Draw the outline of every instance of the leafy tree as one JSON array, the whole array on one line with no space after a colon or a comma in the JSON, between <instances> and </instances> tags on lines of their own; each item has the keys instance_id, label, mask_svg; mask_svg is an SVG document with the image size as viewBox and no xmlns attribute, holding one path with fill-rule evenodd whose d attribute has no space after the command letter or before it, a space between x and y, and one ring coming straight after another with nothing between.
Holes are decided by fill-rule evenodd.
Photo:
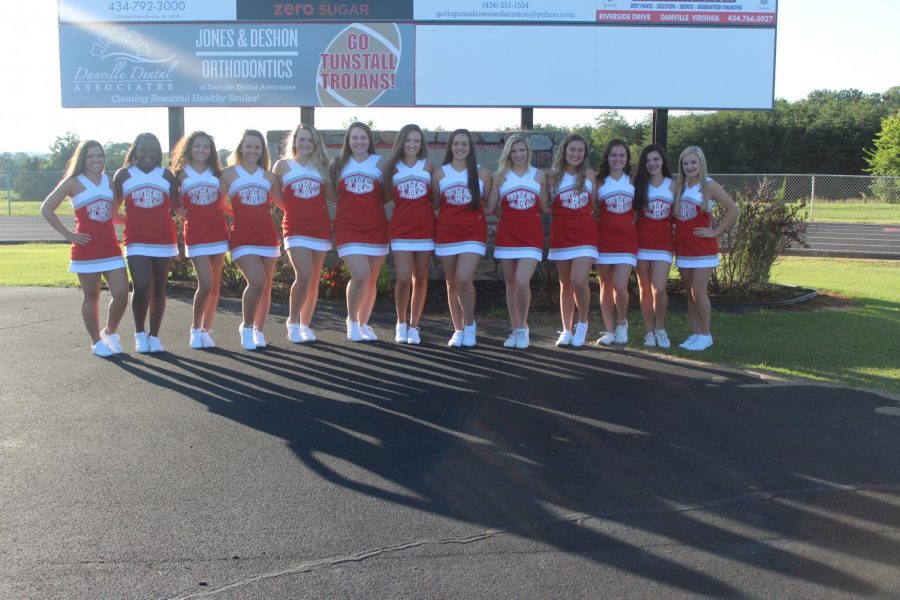
<instances>
[{"instance_id":1,"label":"leafy tree","mask_svg":"<svg viewBox=\"0 0 900 600\"><path fill-rule=\"evenodd\" d=\"M106 171L113 171L119 168L123 165L125 156L131 144L127 142L107 142L104 148L106 159Z\"/></svg>"},{"instance_id":2,"label":"leafy tree","mask_svg":"<svg viewBox=\"0 0 900 600\"><path fill-rule=\"evenodd\" d=\"M875 136L874 143L875 149L866 151L866 160L869 167L867 171L877 175L900 176L900 110L892 115L882 120L881 131Z\"/></svg>"},{"instance_id":3,"label":"leafy tree","mask_svg":"<svg viewBox=\"0 0 900 600\"><path fill-rule=\"evenodd\" d=\"M71 132L67 132L61 136L57 136L50 148L51 152L47 160L47 170L61 171L64 170L75 149L80 141L80 138L75 134Z\"/></svg>"}]
</instances>

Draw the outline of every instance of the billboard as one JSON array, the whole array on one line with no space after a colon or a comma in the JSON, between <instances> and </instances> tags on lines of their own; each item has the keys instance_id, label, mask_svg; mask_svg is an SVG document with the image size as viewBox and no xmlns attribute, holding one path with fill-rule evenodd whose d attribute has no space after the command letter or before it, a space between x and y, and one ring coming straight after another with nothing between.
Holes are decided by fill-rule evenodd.
<instances>
[{"instance_id":1,"label":"billboard","mask_svg":"<svg viewBox=\"0 0 900 600\"><path fill-rule=\"evenodd\" d=\"M314 3L273 0L60 0L60 71L63 107L158 106L438 106L729 109L770 109L773 103L777 0L695 0L691 2L640 2L625 0L402 0L384 1L320 0Z\"/></svg>"}]
</instances>

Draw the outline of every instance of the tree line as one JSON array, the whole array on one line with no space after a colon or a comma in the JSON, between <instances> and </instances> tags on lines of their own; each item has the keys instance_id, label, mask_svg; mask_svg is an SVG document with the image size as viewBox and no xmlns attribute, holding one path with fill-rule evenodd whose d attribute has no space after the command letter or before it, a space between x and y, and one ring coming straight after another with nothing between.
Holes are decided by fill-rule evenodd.
<instances>
[{"instance_id":1,"label":"tree line","mask_svg":"<svg viewBox=\"0 0 900 600\"><path fill-rule=\"evenodd\" d=\"M772 111L723 111L670 115L668 123L668 153L673 160L688 145L702 146L710 160L710 171L718 173L806 173L859 175L867 173L900 176L900 86L895 86L883 93L867 94L855 89L837 91L819 90L798 101L777 100ZM18 197L22 199L42 199L52 188L79 141L78 135L67 133L56 138L45 156L22 153L0 153L0 172L27 172L11 182ZM536 129L551 131L578 131L594 141L592 161L596 165L607 142L614 138L623 139L630 145L635 156L642 146L651 142L652 132L650 117L638 122L630 122L616 111L604 111L591 123L569 128L539 124ZM131 142L107 142L104 146L108 169L120 167Z\"/></svg>"}]
</instances>

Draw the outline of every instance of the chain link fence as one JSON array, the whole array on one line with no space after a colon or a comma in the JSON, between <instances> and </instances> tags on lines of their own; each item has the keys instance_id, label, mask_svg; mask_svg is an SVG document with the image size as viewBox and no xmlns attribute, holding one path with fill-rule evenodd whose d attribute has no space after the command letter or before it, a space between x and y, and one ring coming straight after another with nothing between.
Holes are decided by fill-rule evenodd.
<instances>
[{"instance_id":1,"label":"chain link fence","mask_svg":"<svg viewBox=\"0 0 900 600\"><path fill-rule=\"evenodd\" d=\"M809 222L815 222L815 203L879 203L900 204L900 177L797 174L712 174L713 178L717 181L734 197L745 196L758 188L764 180L776 188L778 200L790 203L806 201L809 208ZM31 202L40 203L59 181L62 175L60 171L11 171L0 173L0 182L3 186L2 201L7 205L1 214L13 214L13 202ZM26 206L21 212L37 214L38 203L32 207ZM111 178L114 170L107 173Z\"/></svg>"}]
</instances>

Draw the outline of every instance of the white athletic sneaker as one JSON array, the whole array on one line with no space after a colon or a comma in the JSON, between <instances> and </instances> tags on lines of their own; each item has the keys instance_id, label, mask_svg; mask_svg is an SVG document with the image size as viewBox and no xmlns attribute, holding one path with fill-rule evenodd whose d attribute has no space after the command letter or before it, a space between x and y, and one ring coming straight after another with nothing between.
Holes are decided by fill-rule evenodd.
<instances>
[{"instance_id":1,"label":"white athletic sneaker","mask_svg":"<svg viewBox=\"0 0 900 600\"><path fill-rule=\"evenodd\" d=\"M685 347L686 350L695 351L702 351L707 349L713 345L713 340L711 335L707 334L708 335L698 335L693 343Z\"/></svg>"},{"instance_id":2,"label":"white athletic sneaker","mask_svg":"<svg viewBox=\"0 0 900 600\"><path fill-rule=\"evenodd\" d=\"M409 326L407 329L407 344L418 345L422 342L421 341L418 327Z\"/></svg>"},{"instance_id":3,"label":"white athletic sneaker","mask_svg":"<svg viewBox=\"0 0 900 600\"><path fill-rule=\"evenodd\" d=\"M408 343L408 327L407 323L397 323L395 326L395 342L400 343Z\"/></svg>"},{"instance_id":4,"label":"white athletic sneaker","mask_svg":"<svg viewBox=\"0 0 900 600\"><path fill-rule=\"evenodd\" d=\"M317 338L314 331L308 326L301 323L300 326L300 331L301 341L305 343L311 342L315 342Z\"/></svg>"},{"instance_id":5,"label":"white athletic sneaker","mask_svg":"<svg viewBox=\"0 0 900 600\"><path fill-rule=\"evenodd\" d=\"M203 348L215 348L216 344L214 340L211 336L212 330L201 330L201 338L203 342Z\"/></svg>"},{"instance_id":6,"label":"white athletic sneaker","mask_svg":"<svg viewBox=\"0 0 900 600\"><path fill-rule=\"evenodd\" d=\"M165 349L161 341L158 337L154 336L148 336L147 341L148 339L149 351L151 353L161 353L165 351Z\"/></svg>"},{"instance_id":7,"label":"white athletic sneaker","mask_svg":"<svg viewBox=\"0 0 900 600\"><path fill-rule=\"evenodd\" d=\"M615 334L607 331L608 332L603 332L596 342L596 345L600 345L609 346L615 341Z\"/></svg>"},{"instance_id":8,"label":"white athletic sneaker","mask_svg":"<svg viewBox=\"0 0 900 600\"><path fill-rule=\"evenodd\" d=\"M584 345L588 328L588 322L578 322L575 326L574 332L572 336L571 343L572 347L580 347Z\"/></svg>"},{"instance_id":9,"label":"white athletic sneaker","mask_svg":"<svg viewBox=\"0 0 900 600\"><path fill-rule=\"evenodd\" d=\"M360 327L361 333L364 341L377 341L378 337L372 327L367 324L361 324Z\"/></svg>"},{"instance_id":10,"label":"white athletic sneaker","mask_svg":"<svg viewBox=\"0 0 900 600\"><path fill-rule=\"evenodd\" d=\"M252 332L254 343L257 348L265 348L267 345L265 337L263 332L255 327L254 327Z\"/></svg>"},{"instance_id":11,"label":"white athletic sneaker","mask_svg":"<svg viewBox=\"0 0 900 600\"><path fill-rule=\"evenodd\" d=\"M530 342L530 338L529 336L530 332L528 327L518 329L518 334L516 338L516 343L515 347L518 349L523 349L528 348Z\"/></svg>"},{"instance_id":12,"label":"white athletic sneaker","mask_svg":"<svg viewBox=\"0 0 900 600\"><path fill-rule=\"evenodd\" d=\"M655 330L656 342L658 347L666 349L671 347L671 343L665 329Z\"/></svg>"},{"instance_id":13,"label":"white athletic sneaker","mask_svg":"<svg viewBox=\"0 0 900 600\"><path fill-rule=\"evenodd\" d=\"M301 327L299 323L290 323L286 323L287 334L287 338L289 342L293 343L298 344L303 342L302 335Z\"/></svg>"},{"instance_id":14,"label":"white athletic sneaker","mask_svg":"<svg viewBox=\"0 0 900 600\"><path fill-rule=\"evenodd\" d=\"M699 335L700 334L691 334L685 341L678 345L681 348L687 349L687 347L693 344L696 339Z\"/></svg>"},{"instance_id":15,"label":"white athletic sneaker","mask_svg":"<svg viewBox=\"0 0 900 600\"><path fill-rule=\"evenodd\" d=\"M141 332L134 332L135 346L135 351L139 353L145 354L150 352L150 348L148 338L149 337L146 331Z\"/></svg>"},{"instance_id":16,"label":"white athletic sneaker","mask_svg":"<svg viewBox=\"0 0 900 600\"><path fill-rule=\"evenodd\" d=\"M102 339L97 342L91 346L91 354L101 357L108 357L113 355L114 353L112 350L103 339Z\"/></svg>"},{"instance_id":17,"label":"white athletic sneaker","mask_svg":"<svg viewBox=\"0 0 900 600\"><path fill-rule=\"evenodd\" d=\"M455 330L453 334L447 343L448 347L461 347L464 334L463 330Z\"/></svg>"},{"instance_id":18,"label":"white athletic sneaker","mask_svg":"<svg viewBox=\"0 0 900 600\"><path fill-rule=\"evenodd\" d=\"M573 337L571 330L565 330L558 332L559 336L555 343L556 346L560 346L571 345Z\"/></svg>"},{"instance_id":19,"label":"white athletic sneaker","mask_svg":"<svg viewBox=\"0 0 900 600\"><path fill-rule=\"evenodd\" d=\"M625 322L616 326L614 333L614 343L621 344L626 344L628 341L628 324L627 319Z\"/></svg>"},{"instance_id":20,"label":"white athletic sneaker","mask_svg":"<svg viewBox=\"0 0 900 600\"><path fill-rule=\"evenodd\" d=\"M257 346L254 340L253 332L253 328L246 328L242 325L239 326L239 331L241 339L241 345L243 349L249 351L256 350Z\"/></svg>"},{"instance_id":21,"label":"white athletic sneaker","mask_svg":"<svg viewBox=\"0 0 900 600\"><path fill-rule=\"evenodd\" d=\"M515 348L516 346L519 333L520 329L514 329L512 331L502 345L506 348Z\"/></svg>"},{"instance_id":22,"label":"white athletic sneaker","mask_svg":"<svg viewBox=\"0 0 900 600\"><path fill-rule=\"evenodd\" d=\"M189 347L193 349L203 349L202 332L199 328L190 328Z\"/></svg>"},{"instance_id":23,"label":"white athletic sneaker","mask_svg":"<svg viewBox=\"0 0 900 600\"><path fill-rule=\"evenodd\" d=\"M364 340L364 338L358 321L351 321L348 316L346 321L347 325L347 340L354 342L359 342Z\"/></svg>"},{"instance_id":24,"label":"white athletic sneaker","mask_svg":"<svg viewBox=\"0 0 900 600\"><path fill-rule=\"evenodd\" d=\"M119 334L114 333L110 334L106 332L105 328L100 331L100 336L112 352L114 354L119 354L123 352L123 347L122 347Z\"/></svg>"},{"instance_id":25,"label":"white athletic sneaker","mask_svg":"<svg viewBox=\"0 0 900 600\"><path fill-rule=\"evenodd\" d=\"M651 331L646 333L643 344L646 347L657 347L657 340L655 332Z\"/></svg>"},{"instance_id":26,"label":"white athletic sneaker","mask_svg":"<svg viewBox=\"0 0 900 600\"><path fill-rule=\"evenodd\" d=\"M477 339L477 329L476 324L474 321L469 325L464 325L462 345L468 347L472 347L476 345Z\"/></svg>"}]
</instances>

